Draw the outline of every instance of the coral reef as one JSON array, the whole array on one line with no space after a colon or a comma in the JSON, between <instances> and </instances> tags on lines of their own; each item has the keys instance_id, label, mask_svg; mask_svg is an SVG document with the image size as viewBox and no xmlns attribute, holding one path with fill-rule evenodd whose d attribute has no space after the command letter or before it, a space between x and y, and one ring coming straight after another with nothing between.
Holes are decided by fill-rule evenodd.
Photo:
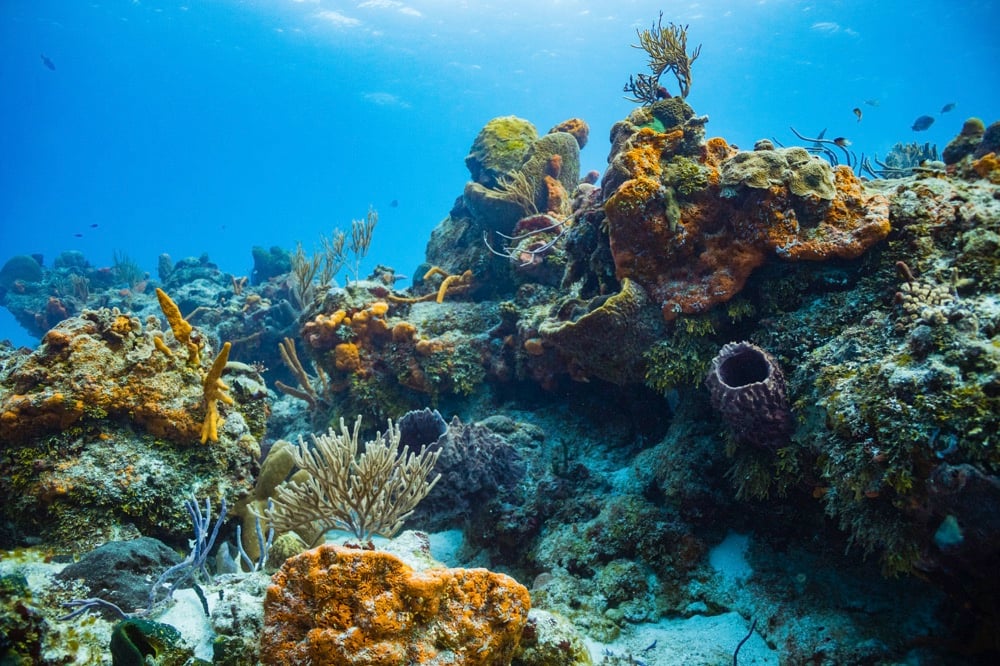
<instances>
[{"instance_id":1,"label":"coral reef","mask_svg":"<svg viewBox=\"0 0 1000 666\"><path fill-rule=\"evenodd\" d=\"M436 485L416 509L411 519L414 524L427 531L461 527L467 522L474 522L481 516L490 512L496 503L508 498L521 481L525 473L525 466L520 453L502 437L479 423L464 424L456 415L448 425L447 431L431 443L429 449L438 456L434 472L441 475Z\"/></svg>"},{"instance_id":2,"label":"coral reef","mask_svg":"<svg viewBox=\"0 0 1000 666\"><path fill-rule=\"evenodd\" d=\"M509 577L482 569L429 569L418 572L390 553L323 546L289 559L273 578L264 603L264 630L261 640L261 659L266 663L295 662L353 664L441 664L498 665L510 663L525 625L530 605L528 590Z\"/></svg>"},{"instance_id":3,"label":"coral reef","mask_svg":"<svg viewBox=\"0 0 1000 666\"><path fill-rule=\"evenodd\" d=\"M789 397L802 412L794 436L796 455L817 471L806 475L827 510L865 553L877 553L887 573L916 572L937 579L942 588L978 608L988 622L996 622L991 600L999 591L985 577L982 562L1000 552L1000 538L995 524L979 515L981 508L1000 504L996 488L998 450L995 438L1000 360L996 348L998 314L995 301L997 255L992 250L1000 214L993 185L988 180L915 179L897 191L890 204L894 230L876 268L853 291L836 298L814 301L798 312L778 315L756 338L777 355L796 358L795 369L788 377Z\"/></svg>"},{"instance_id":4,"label":"coral reef","mask_svg":"<svg viewBox=\"0 0 1000 666\"><path fill-rule=\"evenodd\" d=\"M497 294L512 289L516 272L551 273L561 271L561 267L542 266L548 259L552 245L561 235L542 237L515 228L523 218L547 213L561 223L570 211L571 199L580 179L579 154L589 135L589 129L582 119L571 119L557 125L541 137L531 122L512 116L491 120L478 135L466 160L472 179L448 216L432 233L426 252L428 265L436 266L451 274L460 274L469 269L477 278L478 286L473 295L480 292ZM495 253L490 246L508 245L504 252ZM514 247L526 239L526 246Z\"/></svg>"},{"instance_id":5,"label":"coral reef","mask_svg":"<svg viewBox=\"0 0 1000 666\"><path fill-rule=\"evenodd\" d=\"M858 257L885 237L889 232L888 203L883 195L866 192L849 167L834 168L800 148L736 152L719 139L703 141L703 124L681 100L671 99L637 111L615 127L609 170L604 179L606 223L617 277L635 279L660 306L665 319L705 311L739 293L752 272L772 257L788 260L822 260ZM676 164L678 159L688 160L685 167L664 168L663 164Z\"/></svg>"},{"instance_id":6,"label":"coral reef","mask_svg":"<svg viewBox=\"0 0 1000 666\"><path fill-rule=\"evenodd\" d=\"M706 122L683 99L691 83L685 27L660 23L639 36L654 72L631 80L629 90L643 105L613 127L607 172L580 180L580 153L590 132L576 117L541 135L530 122L513 116L494 119L477 136L466 161L471 178L427 245L426 261L409 289L384 265L362 280L359 263L371 242L375 213L324 241L322 254L255 249L251 276L225 275L206 257L158 260L159 284L118 253L111 266L94 267L80 254L12 257L0 270L0 301L42 342L34 352L0 344L0 546L41 545L29 551L53 566L109 539L156 535L177 546L190 535L184 505L191 495L230 503L241 530L219 522L220 554L198 574L204 594L182 589L147 618L170 625L170 612L203 619L219 664L296 660L354 663L614 664L692 662L679 635L707 626L694 662L728 661L741 638L761 663L956 663L995 660L1000 542L1000 304L1000 125L968 120L939 163L932 145L899 144L871 182L802 148L761 140L748 152L705 134ZM143 583L172 560L161 543L136 540L97 551L49 585L12 550L0 562L0 619L11 654L43 664L62 663L83 630L103 636L96 662L113 630L106 617L63 619L70 594L94 595L137 609ZM346 494L354 505L330 511L316 477L326 473L327 491L384 479L399 442L438 460L412 488L430 493L411 516L405 501L386 511L379 492ZM386 552L328 547L307 551L291 531L270 541L268 515L280 530L304 526L317 543L329 525L394 534L403 518L438 533L371 540ZM360 450L361 425L331 441L288 443L355 413L374 424L404 415L386 445ZM116 629L116 649L159 627L125 624ZM430 560L431 538L452 563L486 568L446 569ZM275 522L274 497L309 510ZM670 70L683 96L669 97L658 78ZM353 278L342 288L333 279L353 254ZM417 540L416 565L390 555ZM281 567L264 600L265 570ZM375 513L390 516L384 524L355 525ZM375 471L359 455L387 463Z\"/></svg>"},{"instance_id":7,"label":"coral reef","mask_svg":"<svg viewBox=\"0 0 1000 666\"><path fill-rule=\"evenodd\" d=\"M417 298L395 295L384 284L368 281L356 282L346 289L331 290L321 304L306 314L301 330L302 345L311 358L317 374L316 381L309 377L298 358L289 351L290 340L284 344L282 353L297 379L298 389L281 383L279 389L307 401L314 410L352 412L381 420L432 404L447 396L470 394L485 378L480 338L485 339L484 329L490 313L477 308L453 307L443 300L465 292L468 281L464 276L445 276L436 297ZM452 325L438 325L449 318Z\"/></svg>"},{"instance_id":8,"label":"coral reef","mask_svg":"<svg viewBox=\"0 0 1000 666\"><path fill-rule=\"evenodd\" d=\"M942 154L943 161L947 164L955 164L965 157L975 153L983 139L986 129L985 125L980 118L969 118L964 123L959 134L948 143Z\"/></svg>"},{"instance_id":9,"label":"coral reef","mask_svg":"<svg viewBox=\"0 0 1000 666\"><path fill-rule=\"evenodd\" d=\"M562 303L555 316L544 319L537 329L543 347L550 346L560 354L571 376L582 379L595 377L617 384L639 383L645 373L645 359L643 355L650 345L662 335L662 322L655 307L650 307L645 291L635 282L626 278L622 280L621 292L613 295L597 297L585 302L578 299L570 299Z\"/></svg>"},{"instance_id":10,"label":"coral reef","mask_svg":"<svg viewBox=\"0 0 1000 666\"><path fill-rule=\"evenodd\" d=\"M186 532L183 498L197 487L199 494L234 499L249 489L267 417L266 390L258 372L242 364L221 365L234 389L224 425L215 433L219 441L206 448L191 447L200 439L204 390L200 368L192 367L181 354L168 355L158 319L144 322L114 310L98 310L67 319L48 332L39 348L0 375L0 436L5 442L0 458L4 518L16 526L17 539L37 534L61 548L79 549L83 545L96 545L115 535L130 535L138 527L145 534L176 537Z\"/></svg>"},{"instance_id":11,"label":"coral reef","mask_svg":"<svg viewBox=\"0 0 1000 666\"><path fill-rule=\"evenodd\" d=\"M276 486L266 511L267 525L279 534L294 532L309 545L319 542L329 529L347 530L361 543L367 543L373 534L390 538L398 532L415 507L433 488L441 476L431 473L441 452L422 447L418 452L399 448L400 432L390 419L386 432L379 432L359 450L360 416L351 431L341 418L339 434L332 428L325 434L311 436L313 445L308 447L301 438L298 446L289 449L294 463L302 472L294 481Z\"/></svg>"}]
</instances>

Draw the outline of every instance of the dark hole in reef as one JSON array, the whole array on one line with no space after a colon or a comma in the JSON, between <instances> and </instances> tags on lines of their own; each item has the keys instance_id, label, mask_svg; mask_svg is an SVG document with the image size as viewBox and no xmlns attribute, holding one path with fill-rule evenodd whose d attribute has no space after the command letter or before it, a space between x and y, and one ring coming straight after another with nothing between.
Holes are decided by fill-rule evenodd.
<instances>
[{"instance_id":1,"label":"dark hole in reef","mask_svg":"<svg viewBox=\"0 0 1000 666\"><path fill-rule=\"evenodd\" d=\"M731 387L740 387L767 380L769 372L769 366L766 359L759 351L744 347L722 362L719 368L719 375L724 384Z\"/></svg>"}]
</instances>

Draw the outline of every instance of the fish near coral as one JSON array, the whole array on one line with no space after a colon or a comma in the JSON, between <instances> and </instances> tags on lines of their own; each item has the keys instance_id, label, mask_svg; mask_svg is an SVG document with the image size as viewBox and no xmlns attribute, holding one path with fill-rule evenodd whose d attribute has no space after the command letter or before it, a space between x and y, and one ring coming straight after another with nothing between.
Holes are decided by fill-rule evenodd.
<instances>
[{"instance_id":1,"label":"fish near coral","mask_svg":"<svg viewBox=\"0 0 1000 666\"><path fill-rule=\"evenodd\" d=\"M922 115L915 120L911 128L914 131L923 131L928 129L934 122L934 117L926 115Z\"/></svg>"}]
</instances>

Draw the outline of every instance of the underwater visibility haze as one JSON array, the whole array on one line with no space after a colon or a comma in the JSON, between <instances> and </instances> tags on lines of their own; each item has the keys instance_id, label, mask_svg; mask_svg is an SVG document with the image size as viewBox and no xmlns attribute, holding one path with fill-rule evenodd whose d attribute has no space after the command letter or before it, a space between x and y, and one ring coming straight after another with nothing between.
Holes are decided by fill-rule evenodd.
<instances>
[{"instance_id":1,"label":"underwater visibility haze","mask_svg":"<svg viewBox=\"0 0 1000 666\"><path fill-rule=\"evenodd\" d=\"M125 664L152 652L161 663L300 664L979 664L1000 659L1000 202L1000 7L991 1L744 1L201 0L4 0L0 19L0 662Z\"/></svg>"}]
</instances>

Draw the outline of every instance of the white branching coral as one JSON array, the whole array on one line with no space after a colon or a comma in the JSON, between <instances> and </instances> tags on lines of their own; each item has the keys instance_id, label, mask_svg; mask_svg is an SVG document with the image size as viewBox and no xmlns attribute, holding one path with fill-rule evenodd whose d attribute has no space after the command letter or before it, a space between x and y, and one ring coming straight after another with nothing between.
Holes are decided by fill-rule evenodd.
<instances>
[{"instance_id":1,"label":"white branching coral","mask_svg":"<svg viewBox=\"0 0 1000 666\"><path fill-rule=\"evenodd\" d=\"M341 417L339 434L332 428L325 434L311 436L311 447L300 437L299 444L290 448L295 464L301 471L276 488L266 518L277 533L293 532L309 544L317 543L328 529L338 529L350 532L364 544L374 535L390 537L399 531L416 506L433 488L440 476L430 477L440 451L429 451L425 446L416 454L404 446L400 449L400 428L389 420L387 431L366 442L360 455L358 442L361 420L360 415L350 431Z\"/></svg>"}]
</instances>

